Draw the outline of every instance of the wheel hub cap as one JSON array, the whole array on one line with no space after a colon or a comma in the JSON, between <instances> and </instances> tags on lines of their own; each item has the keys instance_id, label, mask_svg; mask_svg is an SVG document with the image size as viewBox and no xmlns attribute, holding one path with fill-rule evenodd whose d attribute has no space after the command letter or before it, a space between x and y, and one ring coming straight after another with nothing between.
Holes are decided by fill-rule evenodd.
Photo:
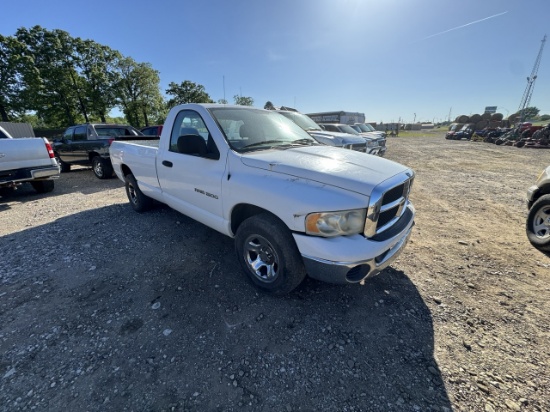
<instances>
[{"instance_id":1,"label":"wheel hub cap","mask_svg":"<svg viewBox=\"0 0 550 412\"><path fill-rule=\"evenodd\" d=\"M540 239L545 239L550 237L550 207L542 207L536 214L534 218L533 225L533 230L537 237L542 238Z\"/></svg>"},{"instance_id":2,"label":"wheel hub cap","mask_svg":"<svg viewBox=\"0 0 550 412\"><path fill-rule=\"evenodd\" d=\"M247 240L244 252L245 258L251 271L259 281L270 283L276 280L278 272L278 259L269 241L261 236L257 235L255 236L250 236Z\"/></svg>"}]
</instances>

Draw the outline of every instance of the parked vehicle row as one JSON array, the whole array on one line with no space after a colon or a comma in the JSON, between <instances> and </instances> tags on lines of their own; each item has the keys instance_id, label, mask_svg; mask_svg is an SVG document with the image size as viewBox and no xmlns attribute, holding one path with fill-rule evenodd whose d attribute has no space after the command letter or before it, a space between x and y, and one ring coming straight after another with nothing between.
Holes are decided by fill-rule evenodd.
<instances>
[{"instance_id":1,"label":"parked vehicle row","mask_svg":"<svg viewBox=\"0 0 550 412\"><path fill-rule=\"evenodd\" d=\"M343 133L360 136L366 140L367 144L370 148L368 153L380 156L384 156L386 149L386 141L385 137L381 137L381 135L370 132L364 132L357 126L357 130L354 126L346 124L342 124L322 123L321 126L323 130ZM358 131L358 129L362 131Z\"/></svg>"},{"instance_id":2,"label":"parked vehicle row","mask_svg":"<svg viewBox=\"0 0 550 412\"><path fill-rule=\"evenodd\" d=\"M288 110L277 110L278 113L288 118L298 125L320 143L331 146L346 148L375 155L383 156L386 150L385 140L385 136L364 132L359 132L348 125L332 124L319 124L314 121L308 116L296 111Z\"/></svg>"},{"instance_id":3,"label":"parked vehicle row","mask_svg":"<svg viewBox=\"0 0 550 412\"><path fill-rule=\"evenodd\" d=\"M96 177L107 178L114 173L123 181L130 204L135 211L144 212L158 201L234 239L238 262L250 281L265 292L284 295L297 287L306 276L333 283L358 283L378 273L393 262L407 242L414 224L415 209L408 199L415 173L404 166L372 156L366 157L361 152L383 155L386 145L376 144L377 152L368 151L379 136L368 135L360 125L323 124L322 128L307 116L293 111L268 111L238 106L192 104L177 106L171 110L164 128L148 130L161 135L148 136L128 125L88 124L68 127L62 138L53 145L45 138L14 138L0 126L0 188L17 186L28 181L40 193L50 192L61 170L68 171L73 164L91 164ZM526 233L531 245L544 252L550 252L550 165L527 191L528 209ZM453 139L469 132L467 126L454 132Z\"/></svg>"},{"instance_id":4,"label":"parked vehicle row","mask_svg":"<svg viewBox=\"0 0 550 412\"><path fill-rule=\"evenodd\" d=\"M145 127L139 130L127 125L87 123L68 127L61 138L54 140L53 145L55 156L63 172L69 172L72 165L91 166L96 178L103 179L112 177L113 170L109 153L109 148L113 141L120 140L150 140L159 139L163 129L163 125L157 125ZM369 132L360 132L348 126L346 131L332 130L327 130L330 126L322 128L307 116L297 112L283 110L278 113L292 120L306 131L318 142L326 145L346 148L376 155L383 156L386 150L385 143L385 137Z\"/></svg>"},{"instance_id":5,"label":"parked vehicle row","mask_svg":"<svg viewBox=\"0 0 550 412\"><path fill-rule=\"evenodd\" d=\"M318 142L329 146L338 147L369 153L372 149L366 140L350 134L346 133L325 131L307 115L294 111L279 110L276 112L291 120L305 131Z\"/></svg>"},{"instance_id":6,"label":"parked vehicle row","mask_svg":"<svg viewBox=\"0 0 550 412\"><path fill-rule=\"evenodd\" d=\"M387 134L383 131L376 130L371 124L367 123L356 123L350 126L355 129L358 132L370 133L384 139L387 137Z\"/></svg>"}]
</instances>

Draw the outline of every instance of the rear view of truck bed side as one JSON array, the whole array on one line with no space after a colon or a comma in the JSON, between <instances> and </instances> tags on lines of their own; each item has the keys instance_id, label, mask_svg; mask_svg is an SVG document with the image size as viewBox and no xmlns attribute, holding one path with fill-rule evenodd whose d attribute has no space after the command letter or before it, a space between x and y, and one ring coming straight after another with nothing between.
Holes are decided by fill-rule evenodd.
<instances>
[{"instance_id":1,"label":"rear view of truck bed side","mask_svg":"<svg viewBox=\"0 0 550 412\"><path fill-rule=\"evenodd\" d=\"M48 140L44 138L32 138L6 138L0 139L0 187L15 187L26 182L30 183L37 192L42 193L51 192L54 188L54 179L59 177L60 169L55 157L51 146Z\"/></svg>"}]
</instances>

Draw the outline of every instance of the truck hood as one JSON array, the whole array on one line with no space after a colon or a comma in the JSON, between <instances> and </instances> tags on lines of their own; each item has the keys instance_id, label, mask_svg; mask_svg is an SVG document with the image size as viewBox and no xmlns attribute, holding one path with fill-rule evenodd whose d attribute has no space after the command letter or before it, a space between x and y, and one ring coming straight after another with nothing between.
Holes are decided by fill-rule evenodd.
<instances>
[{"instance_id":1,"label":"truck hood","mask_svg":"<svg viewBox=\"0 0 550 412\"><path fill-rule=\"evenodd\" d=\"M378 141L378 140L382 140L384 139L382 135L374 132L363 132L359 135L365 138Z\"/></svg>"},{"instance_id":2,"label":"truck hood","mask_svg":"<svg viewBox=\"0 0 550 412\"><path fill-rule=\"evenodd\" d=\"M275 149L248 153L241 156L241 160L244 165L272 172L309 180L370 196L373 188L382 182L409 169L403 165L375 156L346 149L334 148L327 146L310 146L280 150Z\"/></svg>"},{"instance_id":3,"label":"truck hood","mask_svg":"<svg viewBox=\"0 0 550 412\"><path fill-rule=\"evenodd\" d=\"M328 139L335 140L343 144L355 144L364 143L364 139L359 136L346 133L331 132L325 131L320 131L314 130L316 131L307 131L311 136L315 138L316 137Z\"/></svg>"}]
</instances>

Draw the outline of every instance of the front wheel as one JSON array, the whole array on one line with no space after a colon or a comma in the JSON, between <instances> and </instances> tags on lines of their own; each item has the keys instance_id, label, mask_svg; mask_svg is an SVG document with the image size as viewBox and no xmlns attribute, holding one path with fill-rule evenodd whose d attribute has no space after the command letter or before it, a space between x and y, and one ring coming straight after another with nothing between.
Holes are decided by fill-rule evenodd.
<instances>
[{"instance_id":1,"label":"front wheel","mask_svg":"<svg viewBox=\"0 0 550 412\"><path fill-rule=\"evenodd\" d=\"M125 190L131 206L136 212L141 213L151 209L154 200L145 195L143 193L140 189L136 180L132 173L125 176Z\"/></svg>"},{"instance_id":2,"label":"front wheel","mask_svg":"<svg viewBox=\"0 0 550 412\"><path fill-rule=\"evenodd\" d=\"M248 218L238 228L235 239L235 245L238 260L248 279L257 287L268 293L275 295L283 295L292 291L304 280L306 273L299 251L289 230L279 219L272 215L265 213Z\"/></svg>"},{"instance_id":3,"label":"front wheel","mask_svg":"<svg viewBox=\"0 0 550 412\"><path fill-rule=\"evenodd\" d=\"M92 168L94 173L97 178L102 179L107 179L113 176L113 169L110 161L99 156L95 156L92 160Z\"/></svg>"},{"instance_id":4,"label":"front wheel","mask_svg":"<svg viewBox=\"0 0 550 412\"><path fill-rule=\"evenodd\" d=\"M541 197L534 203L530 209L527 217L526 226L527 237L533 246L542 251L550 251L550 193Z\"/></svg>"}]
</instances>

